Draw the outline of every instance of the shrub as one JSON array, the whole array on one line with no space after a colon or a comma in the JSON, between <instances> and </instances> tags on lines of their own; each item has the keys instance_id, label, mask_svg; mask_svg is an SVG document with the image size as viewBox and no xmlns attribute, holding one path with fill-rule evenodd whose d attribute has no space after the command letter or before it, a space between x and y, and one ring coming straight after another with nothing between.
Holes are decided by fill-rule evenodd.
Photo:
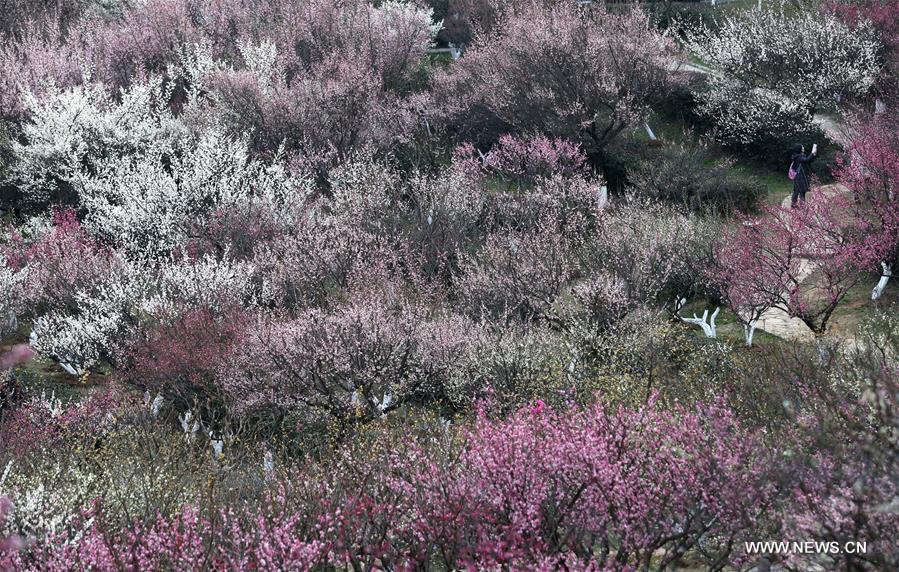
<instances>
[{"instance_id":1,"label":"shrub","mask_svg":"<svg viewBox=\"0 0 899 572\"><path fill-rule=\"evenodd\" d=\"M17 231L12 234L10 243L4 247L7 264L6 271L15 275L12 279L19 283L18 292L30 315L38 315L51 310L73 311L77 307L76 296L93 290L96 286L118 267L121 261L116 254L105 249L87 234L72 210L57 210L52 214L51 227L38 236L23 237ZM25 312L23 307L12 304L10 308L14 316Z\"/></svg>"},{"instance_id":2,"label":"shrub","mask_svg":"<svg viewBox=\"0 0 899 572\"><path fill-rule=\"evenodd\" d=\"M595 233L579 247L578 257L591 274L605 274L618 283L629 308L634 308L646 303L655 301L673 285L687 281L693 270L689 263L697 248L702 248L697 233L698 226L693 219L677 209L660 204L634 202L613 210L605 211Z\"/></svg>"},{"instance_id":3,"label":"shrub","mask_svg":"<svg viewBox=\"0 0 899 572\"><path fill-rule=\"evenodd\" d=\"M125 365L128 338L135 328L158 317L170 316L179 309L185 307L218 309L241 306L251 302L252 265L226 258L219 260L212 257L198 259L172 258L166 261L128 261L115 268L115 272L98 282L88 291L75 291L73 308L56 308L36 317L33 323L32 344L38 351L59 361L80 375L102 360L115 365Z\"/></svg>"},{"instance_id":4,"label":"shrub","mask_svg":"<svg viewBox=\"0 0 899 572\"><path fill-rule=\"evenodd\" d=\"M633 185L637 195L647 200L660 200L679 204L689 210L727 213L735 211L745 211L754 209L758 201L767 191L756 179L734 175L730 169L732 165L723 161L708 167L708 153L700 146L687 143L666 146L640 160L628 173L628 178Z\"/></svg>"},{"instance_id":5,"label":"shrub","mask_svg":"<svg viewBox=\"0 0 899 572\"><path fill-rule=\"evenodd\" d=\"M644 117L651 103L661 98L667 87L667 69L673 55L671 42L651 28L645 14L638 9L619 16L597 6L582 11L574 4L564 3L530 3L507 18L498 32L480 37L461 59L438 82L439 89L464 99L458 105L453 100L446 103L463 111L483 107L521 132L550 134L582 144L588 156L595 158L615 138Z\"/></svg>"},{"instance_id":6,"label":"shrub","mask_svg":"<svg viewBox=\"0 0 899 572\"><path fill-rule=\"evenodd\" d=\"M781 524L785 533L815 540L842 543L861 540L867 543L865 554L837 554L825 556L820 565L834 568L889 569L899 563L899 554L893 541L899 522L894 501L897 491L896 418L896 390L899 379L895 358L899 349L899 331L891 314L894 307L877 312L858 329L856 341L858 350L846 356L829 352L823 361L819 355L788 355L775 360L773 376L782 376L791 383L800 386L802 398L790 402L795 426L801 433L794 439L806 445L793 449L802 459L802 486L785 509ZM786 563L793 569L807 568L811 563L807 555L792 555Z\"/></svg>"},{"instance_id":7,"label":"shrub","mask_svg":"<svg viewBox=\"0 0 899 572\"><path fill-rule=\"evenodd\" d=\"M269 39L257 44L243 38L237 42L242 68L210 63L216 54L203 53L202 46L188 74L220 103L209 110L221 118L233 134L249 133L254 151L274 152L282 144L308 162L330 164L366 146L386 152L410 140L415 132L425 130L422 118L428 99L422 91L427 74L423 61L436 32L429 11L403 2L386 2L377 7L360 0L338 4L316 0L301 9L283 9Z\"/></svg>"},{"instance_id":8,"label":"shrub","mask_svg":"<svg viewBox=\"0 0 899 572\"><path fill-rule=\"evenodd\" d=\"M13 556L24 544L19 536L14 534L8 534L5 532L7 515L12 509L12 504L5 495L0 498L0 564L4 569L12 567L12 560Z\"/></svg>"},{"instance_id":9,"label":"shrub","mask_svg":"<svg viewBox=\"0 0 899 572\"><path fill-rule=\"evenodd\" d=\"M338 422L342 428L376 419L422 394L429 380L427 370L421 366L423 357L416 338L425 326L426 313L423 308L413 303L401 302L391 306L389 300L361 294L328 312L316 309L303 310L293 319L260 319L250 326L244 347L228 360L227 373L222 390L234 400L240 410L273 410L297 414L304 424L311 424L324 417Z\"/></svg>"},{"instance_id":10,"label":"shrub","mask_svg":"<svg viewBox=\"0 0 899 572\"><path fill-rule=\"evenodd\" d=\"M80 174L76 182L76 188L86 211L85 226L95 236L132 254L164 255L187 240L187 231L217 208L250 213L263 209L286 214L284 207L301 204L306 192L303 182L294 178L276 161L270 164L248 158L245 143L213 131L205 134L181 154L173 155L165 146L153 146L139 161L126 156L112 157L99 163L95 175Z\"/></svg>"},{"instance_id":11,"label":"shrub","mask_svg":"<svg viewBox=\"0 0 899 572\"><path fill-rule=\"evenodd\" d=\"M247 334L245 325L253 318L239 309L198 307L188 307L160 317L132 337L127 352L128 367L121 376L131 385L147 391L152 395L160 395L180 411L220 412L225 404L218 382L226 372L224 366L230 354L236 352L239 345L243 343Z\"/></svg>"},{"instance_id":12,"label":"shrub","mask_svg":"<svg viewBox=\"0 0 899 572\"><path fill-rule=\"evenodd\" d=\"M791 17L782 6L751 10L744 14L726 16L715 30L702 25L686 33L689 50L716 71L709 79L707 89L697 93L700 100L699 113L717 125L713 135L723 144L769 161L782 156L797 142L821 140L822 134L812 121L817 110L834 105L839 98L866 94L879 72L877 40L871 27L865 24L851 29L831 14L809 11Z\"/></svg>"},{"instance_id":13,"label":"shrub","mask_svg":"<svg viewBox=\"0 0 899 572\"><path fill-rule=\"evenodd\" d=\"M478 419L455 447L433 439L399 445L381 441L371 453L359 447L316 470L314 466L285 474L285 482L253 506L188 503L173 511L123 519L112 504L95 503L66 526L74 535L52 534L16 558L22 568L85 566L111 570L117 562L137 562L152 567L210 562L249 567L275 563L289 570L316 565L413 567L436 561L449 569L508 565L515 568L565 567L585 570L593 566L623 567L647 562L656 553L672 563L682 561L687 550L701 543L704 562L738 563L742 557L732 551L759 523L778 496L774 466L757 436L742 429L725 409L717 406L662 412L652 403L638 409L573 408L555 412L539 405L519 411L507 420Z\"/></svg>"},{"instance_id":14,"label":"shrub","mask_svg":"<svg viewBox=\"0 0 899 572\"><path fill-rule=\"evenodd\" d=\"M464 258L460 266L460 275L456 287L458 294L472 313L476 314L483 309L494 315L512 313L524 319L554 319L554 307L572 279L577 275L577 267L565 238L549 225L543 232L500 232L488 237L484 245L475 256Z\"/></svg>"}]
</instances>

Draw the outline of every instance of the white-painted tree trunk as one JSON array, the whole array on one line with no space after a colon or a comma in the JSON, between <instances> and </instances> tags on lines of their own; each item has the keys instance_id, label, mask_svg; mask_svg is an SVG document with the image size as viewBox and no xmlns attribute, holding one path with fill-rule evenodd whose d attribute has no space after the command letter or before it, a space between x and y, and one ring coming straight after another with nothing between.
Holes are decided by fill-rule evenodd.
<instances>
[{"instance_id":1,"label":"white-painted tree trunk","mask_svg":"<svg viewBox=\"0 0 899 572\"><path fill-rule=\"evenodd\" d=\"M274 481L275 474L274 473L274 460L273 453L266 447L264 454L263 461L263 473L266 480L270 482Z\"/></svg>"},{"instance_id":2,"label":"white-painted tree trunk","mask_svg":"<svg viewBox=\"0 0 899 572\"><path fill-rule=\"evenodd\" d=\"M744 325L744 331L745 339L747 347L752 347L753 343L754 333L756 329L757 321L752 319L750 322Z\"/></svg>"},{"instance_id":3,"label":"white-painted tree trunk","mask_svg":"<svg viewBox=\"0 0 899 572\"><path fill-rule=\"evenodd\" d=\"M892 265L882 262L881 264L883 272L877 284L874 288L871 295L871 300L878 300L882 295L892 275Z\"/></svg>"},{"instance_id":4,"label":"white-painted tree trunk","mask_svg":"<svg viewBox=\"0 0 899 572\"><path fill-rule=\"evenodd\" d=\"M607 186L603 185L599 189L597 193L597 208L600 210L604 209L608 204L608 190Z\"/></svg>"},{"instance_id":5,"label":"white-painted tree trunk","mask_svg":"<svg viewBox=\"0 0 899 572\"><path fill-rule=\"evenodd\" d=\"M83 372L80 367L73 366L66 362L60 362L60 366L68 373L73 376L79 377Z\"/></svg>"},{"instance_id":6,"label":"white-painted tree trunk","mask_svg":"<svg viewBox=\"0 0 899 572\"><path fill-rule=\"evenodd\" d=\"M708 338L716 338L716 333L717 335L715 320L720 310L719 306L712 314L710 320L707 308L704 313L701 319L694 313L693 318L688 318L680 317L681 320L687 323L698 325L703 331Z\"/></svg>"}]
</instances>

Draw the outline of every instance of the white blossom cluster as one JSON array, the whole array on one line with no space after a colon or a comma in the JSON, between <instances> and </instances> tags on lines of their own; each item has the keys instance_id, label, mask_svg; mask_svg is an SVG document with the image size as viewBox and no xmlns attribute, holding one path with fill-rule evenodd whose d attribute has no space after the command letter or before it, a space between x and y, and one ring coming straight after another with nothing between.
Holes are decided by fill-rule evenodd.
<instances>
[{"instance_id":1,"label":"white blossom cluster","mask_svg":"<svg viewBox=\"0 0 899 572\"><path fill-rule=\"evenodd\" d=\"M9 330L14 330L13 326L17 315L22 312L22 289L26 279L27 268L17 271L8 266L5 256L0 253L0 332L5 334Z\"/></svg>"},{"instance_id":2,"label":"white blossom cluster","mask_svg":"<svg viewBox=\"0 0 899 572\"><path fill-rule=\"evenodd\" d=\"M703 110L717 122L724 140L742 142L758 133L780 133L785 123L795 132L795 123L806 121L803 115L812 113L819 106L835 104L841 97L864 94L873 84L881 65L878 58L879 41L870 23L863 22L851 29L835 16L816 10L803 10L797 14L788 13L781 4L726 16L713 27L702 24L686 31L687 45L691 52L713 70L709 80L709 90L702 95Z\"/></svg>"},{"instance_id":3,"label":"white blossom cluster","mask_svg":"<svg viewBox=\"0 0 899 572\"><path fill-rule=\"evenodd\" d=\"M170 95L158 78L145 83L139 83L120 94L118 101L112 98L107 87L99 82L62 90L54 88L40 98L28 93L22 95L30 118L22 127L23 142L13 142L12 149L15 159L10 176L32 202L41 203L48 201L57 186L72 183L75 178L106 158L125 155L134 158L160 146L171 148L177 147L187 134L185 126L173 116L165 104Z\"/></svg>"},{"instance_id":4,"label":"white blossom cluster","mask_svg":"<svg viewBox=\"0 0 899 572\"><path fill-rule=\"evenodd\" d=\"M269 165L248 157L245 142L232 140L219 131L208 131L182 154L173 154L171 149L160 145L153 145L144 156L137 157L122 155L100 161L95 174L81 173L75 183L86 211L85 226L91 234L123 248L129 253L162 254L185 240L192 225L200 223L206 215L218 209L244 211L264 207L275 213L285 213L285 206L301 204L307 194L305 183L294 178L277 162Z\"/></svg>"},{"instance_id":5,"label":"white blossom cluster","mask_svg":"<svg viewBox=\"0 0 899 572\"><path fill-rule=\"evenodd\" d=\"M216 307L223 297L240 299L250 295L252 287L251 281L254 274L254 264L236 261L228 257L227 254L221 259L209 256L194 260L185 260L173 261L160 266L158 272L154 273L156 292L142 304L142 310L154 314L158 314L174 301L197 306Z\"/></svg>"},{"instance_id":6,"label":"white blossom cluster","mask_svg":"<svg viewBox=\"0 0 899 572\"><path fill-rule=\"evenodd\" d=\"M6 481L0 481L7 491L14 491L15 502L11 522L16 533L24 535L26 539L45 537L49 534L61 534L66 530L73 519L80 517L80 510L92 497L96 492L96 475L76 467L62 465L58 463L46 463L43 467L40 475L26 476L16 471L14 466L5 473Z\"/></svg>"},{"instance_id":7,"label":"white blossom cluster","mask_svg":"<svg viewBox=\"0 0 899 572\"><path fill-rule=\"evenodd\" d=\"M220 260L208 256L197 260L188 259L157 261L153 260L127 261L116 275L110 277L90 292L80 292L76 294L77 311L64 308L53 310L35 319L31 342L38 351L56 359L71 373L79 375L102 359L115 358L120 351L127 330L142 318L171 316L184 306L204 305L215 308L223 299L250 300L253 267L250 263L237 262L227 257Z\"/></svg>"},{"instance_id":8,"label":"white blossom cluster","mask_svg":"<svg viewBox=\"0 0 899 572\"><path fill-rule=\"evenodd\" d=\"M713 78L710 82L710 89L699 102L698 111L713 121L716 127L715 138L720 142L731 145L744 145L759 141L776 134L786 135L796 133L806 132L813 127L812 117L807 108L795 101L777 92L761 88L747 89L734 82L719 78Z\"/></svg>"}]
</instances>

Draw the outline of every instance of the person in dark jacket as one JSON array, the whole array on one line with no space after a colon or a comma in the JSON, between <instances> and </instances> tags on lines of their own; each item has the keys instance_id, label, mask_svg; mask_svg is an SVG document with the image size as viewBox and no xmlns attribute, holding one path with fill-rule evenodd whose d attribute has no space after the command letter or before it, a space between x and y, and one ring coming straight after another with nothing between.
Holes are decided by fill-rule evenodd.
<instances>
[{"instance_id":1,"label":"person in dark jacket","mask_svg":"<svg viewBox=\"0 0 899 572\"><path fill-rule=\"evenodd\" d=\"M798 202L805 202L805 195L809 191L810 183L810 163L817 157L817 144L814 144L810 154L805 154L804 146L800 145L794 146L791 158L792 164L792 168L796 171L796 175L793 181L794 185L791 202L791 206L795 208Z\"/></svg>"}]
</instances>

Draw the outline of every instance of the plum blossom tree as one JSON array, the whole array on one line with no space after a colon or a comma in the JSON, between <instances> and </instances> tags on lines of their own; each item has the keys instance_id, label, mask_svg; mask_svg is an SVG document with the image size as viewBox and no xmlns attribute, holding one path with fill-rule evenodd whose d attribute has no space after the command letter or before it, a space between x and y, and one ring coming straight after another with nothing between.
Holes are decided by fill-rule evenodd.
<instances>
[{"instance_id":1,"label":"plum blossom tree","mask_svg":"<svg viewBox=\"0 0 899 572\"><path fill-rule=\"evenodd\" d=\"M858 252L858 265L864 270L882 269L881 279L872 292L872 299L879 299L899 260L899 158L897 130L899 120L894 111L887 115L875 116L873 120L856 125L855 134L848 147L849 161L839 166L837 172L838 179L854 192L858 200L869 207L868 215L873 221L872 231Z\"/></svg>"},{"instance_id":2,"label":"plum blossom tree","mask_svg":"<svg viewBox=\"0 0 899 572\"><path fill-rule=\"evenodd\" d=\"M712 90L737 86L754 94L767 91L779 95L788 101L804 107L813 114L818 106L834 101L838 96L861 95L871 88L880 68L878 57L878 38L869 24L863 23L852 29L832 15L805 9L795 16L788 14L782 6L769 7L726 16L717 28L701 25L688 33L688 46L696 55L717 72L711 77Z\"/></svg>"},{"instance_id":3,"label":"plum blossom tree","mask_svg":"<svg viewBox=\"0 0 899 572\"><path fill-rule=\"evenodd\" d=\"M458 46L468 45L478 34L489 34L502 22L502 9L508 5L521 4L521 2L498 2L494 0L446 0L445 5L445 15L443 19L443 28L440 33L441 37Z\"/></svg>"},{"instance_id":4,"label":"plum blossom tree","mask_svg":"<svg viewBox=\"0 0 899 572\"><path fill-rule=\"evenodd\" d=\"M307 423L314 423L322 414L337 421L345 428L349 424L371 421L401 406L417 395L427 379L420 364L422 356L415 338L426 325L423 308L408 304L391 307L382 300L361 296L332 311L309 309L299 313L295 319L262 319L250 327L245 347L226 368L232 372L226 380L225 389L243 409L271 409L295 413Z\"/></svg>"},{"instance_id":5,"label":"plum blossom tree","mask_svg":"<svg viewBox=\"0 0 899 572\"><path fill-rule=\"evenodd\" d=\"M460 266L461 277L457 285L459 293L476 315L484 309L496 315L510 312L526 319L554 319L554 307L570 282L577 274L577 267L564 236L551 228L541 232L501 232L487 238L483 247L475 256L464 258Z\"/></svg>"},{"instance_id":6,"label":"plum blossom tree","mask_svg":"<svg viewBox=\"0 0 899 572\"><path fill-rule=\"evenodd\" d=\"M642 120L651 104L665 93L669 64L673 61L674 47L672 42L655 31L646 15L639 8L623 14L614 14L597 5L585 9L569 2L543 4L538 2L529 4L508 17L496 32L479 38L443 78L444 91L460 99L465 110L481 104L517 130L564 137L582 144L588 155L594 158L621 132Z\"/></svg>"},{"instance_id":7,"label":"plum blossom tree","mask_svg":"<svg viewBox=\"0 0 899 572\"><path fill-rule=\"evenodd\" d=\"M501 137L497 143L485 157L485 166L511 183L517 183L519 190L523 184L532 184L539 179L547 179L556 176L568 179L586 175L586 158L579 146L561 138L552 139L539 135L526 138L517 138L508 134Z\"/></svg>"},{"instance_id":8,"label":"plum blossom tree","mask_svg":"<svg viewBox=\"0 0 899 572\"><path fill-rule=\"evenodd\" d=\"M426 77L423 61L437 31L429 11L404 2L388 1L376 7L367 1L355 0L336 3L316 0L299 7L281 6L276 26L263 41L238 40L239 67L215 60L215 53L203 53L209 46L196 47L200 52L189 59L187 75L217 103L206 111L225 123L233 133L250 133L253 150L272 152L283 144L303 161L316 163L344 157L365 145L382 151L410 141L417 132L424 133L427 96L423 89Z\"/></svg>"},{"instance_id":9,"label":"plum blossom tree","mask_svg":"<svg viewBox=\"0 0 899 572\"><path fill-rule=\"evenodd\" d=\"M187 133L184 127L165 106L168 90L159 79L134 86L121 94L119 101L113 100L104 84L92 84L64 89L54 88L42 96L26 93L22 97L29 118L22 125L21 141L14 142L12 149L14 163L10 175L11 181L22 193L27 201L39 205L52 201L77 202L77 197L72 188L78 175L84 172L95 173L103 162L119 157L139 157L151 152L154 147L176 150Z\"/></svg>"},{"instance_id":10,"label":"plum blossom tree","mask_svg":"<svg viewBox=\"0 0 899 572\"><path fill-rule=\"evenodd\" d=\"M179 308L205 308L215 312L252 303L251 282L253 266L249 263L207 256L199 259L170 257L166 260L127 260L102 280L98 280L90 289L74 291L72 307L52 308L34 318L31 343L40 353L57 359L71 373L80 375L102 359L116 366L127 364L129 338L142 323L156 319L172 319Z\"/></svg>"},{"instance_id":11,"label":"plum blossom tree","mask_svg":"<svg viewBox=\"0 0 899 572\"><path fill-rule=\"evenodd\" d=\"M637 202L603 212L593 236L580 245L578 256L590 273L607 272L618 283L631 309L650 302L655 302L668 289L680 290L675 294L683 295L692 292L691 284L700 279L691 264L700 235L696 220L679 209L660 204Z\"/></svg>"},{"instance_id":12,"label":"plum blossom tree","mask_svg":"<svg viewBox=\"0 0 899 572\"><path fill-rule=\"evenodd\" d=\"M850 359L836 361L819 376L811 375L803 392L819 400L816 409L797 421L806 427L804 439L811 456L801 475L801 487L789 502L782 525L787 533L817 540L844 542L865 538L868 547L863 555L849 554L831 555L825 565L829 567L887 569L899 565L899 552L891 540L899 531L899 509L896 499L899 492L897 442L895 436L898 402L899 374L894 357L899 347L899 333L893 308L878 311L857 330L858 350ZM828 386L825 378L846 380L859 388L848 395ZM807 558L795 557L787 564L797 570L809 567Z\"/></svg>"},{"instance_id":13,"label":"plum blossom tree","mask_svg":"<svg viewBox=\"0 0 899 572\"><path fill-rule=\"evenodd\" d=\"M289 207L301 205L309 189L308 181L297 179L287 172L277 156L270 164L249 157L245 142L233 139L220 132L208 131L180 154L172 154L166 146L152 146L141 160L134 160L126 155L109 158L99 162L95 174L79 173L74 184L86 212L85 226L91 234L130 253L154 255L165 254L186 241L191 228L216 209L228 209L250 215L260 209L288 217Z\"/></svg>"},{"instance_id":14,"label":"plum blossom tree","mask_svg":"<svg viewBox=\"0 0 899 572\"><path fill-rule=\"evenodd\" d=\"M767 307L776 307L801 320L817 335L823 334L834 311L850 290L860 279L856 264L858 253L871 227L864 218L858 215L855 205L840 194L824 195L798 209L767 207L761 217L743 216L740 225L725 231L718 244L716 252L717 268L713 271L722 285L724 295L738 314L743 316L750 327L760 311Z\"/></svg>"},{"instance_id":15,"label":"plum blossom tree","mask_svg":"<svg viewBox=\"0 0 899 572\"><path fill-rule=\"evenodd\" d=\"M72 210L56 210L51 216L51 226L38 234L25 238L15 230L4 249L7 262L6 272L13 273L20 284L18 292L21 302L18 312L23 313L26 307L31 315L38 315L50 309L71 310L76 307L74 293L88 291L115 270L121 261L117 254L101 247L85 230Z\"/></svg>"},{"instance_id":16,"label":"plum blossom tree","mask_svg":"<svg viewBox=\"0 0 899 572\"><path fill-rule=\"evenodd\" d=\"M880 71L878 38L869 23L863 22L851 29L834 15L809 9L794 16L787 13L782 5L726 15L716 27L702 24L687 31L687 47L715 71L708 76L708 87L698 93L700 101L699 111L713 120L718 128L716 135L722 143L741 146L766 140L795 137L809 131L817 108L834 103L841 96L864 95L873 85Z\"/></svg>"}]
</instances>

